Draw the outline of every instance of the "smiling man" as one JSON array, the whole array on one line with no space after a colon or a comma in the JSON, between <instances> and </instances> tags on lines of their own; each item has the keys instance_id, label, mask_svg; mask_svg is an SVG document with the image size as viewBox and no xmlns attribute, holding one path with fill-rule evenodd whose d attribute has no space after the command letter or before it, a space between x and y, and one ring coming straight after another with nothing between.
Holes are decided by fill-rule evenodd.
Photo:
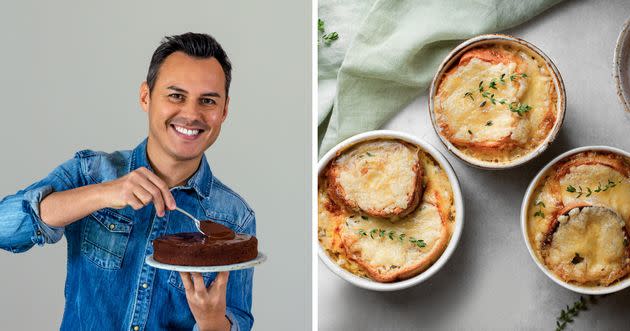
<instances>
[{"instance_id":1,"label":"smiling man","mask_svg":"<svg viewBox=\"0 0 630 331\"><path fill-rule=\"evenodd\" d=\"M194 223L174 210L176 206L188 211L199 219L211 219L241 233L255 235L255 215L244 200L213 176L203 153L216 141L228 112L231 65L226 53L210 35L187 33L182 35L166 37L153 54L146 80L140 87L140 103L149 120L149 136L133 150L108 153L85 150L77 152L73 158L53 170L47 177L0 201L0 248L15 253L24 252L36 244L41 245L58 242L65 234L68 246L68 270L65 288L66 301L61 330L250 330L253 323L251 312L253 270L249 269L217 274L180 273L152 268L143 261L152 253L152 240L166 234L196 231Z\"/></svg>"}]
</instances>

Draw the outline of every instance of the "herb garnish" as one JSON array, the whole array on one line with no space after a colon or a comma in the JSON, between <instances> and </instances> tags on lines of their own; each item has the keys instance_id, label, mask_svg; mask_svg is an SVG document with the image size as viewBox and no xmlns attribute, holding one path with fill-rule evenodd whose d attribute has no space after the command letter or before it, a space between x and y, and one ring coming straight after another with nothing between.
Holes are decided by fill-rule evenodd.
<instances>
[{"instance_id":1,"label":"herb garnish","mask_svg":"<svg viewBox=\"0 0 630 331\"><path fill-rule=\"evenodd\" d=\"M484 99L484 101L480 103L479 107L484 107L486 105L486 101Z\"/></svg>"},{"instance_id":2,"label":"herb garnish","mask_svg":"<svg viewBox=\"0 0 630 331\"><path fill-rule=\"evenodd\" d=\"M318 40L318 46L321 45L322 40L326 46L330 46L334 41L339 39L339 36L337 32L325 33L325 24L323 20L319 19L318 20L318 31L321 35Z\"/></svg>"},{"instance_id":3,"label":"herb garnish","mask_svg":"<svg viewBox=\"0 0 630 331\"><path fill-rule=\"evenodd\" d=\"M479 87L478 85L479 92L483 92L483 80L479 82Z\"/></svg>"},{"instance_id":4,"label":"herb garnish","mask_svg":"<svg viewBox=\"0 0 630 331\"><path fill-rule=\"evenodd\" d=\"M406 235L405 233L401 233L397 235L396 231L376 228L374 228L367 232L363 229L360 229L356 232L361 236L367 237L369 233L370 238L375 239L375 235L377 235L377 238L388 238L392 240L398 239L401 243L404 242ZM413 237L409 237L409 242L421 248L426 247L426 243L421 239L416 239Z\"/></svg>"},{"instance_id":5,"label":"herb garnish","mask_svg":"<svg viewBox=\"0 0 630 331\"><path fill-rule=\"evenodd\" d=\"M542 205L543 209L544 208L546 207L543 201L541 200L538 201L534 204L537 206Z\"/></svg>"},{"instance_id":6,"label":"herb garnish","mask_svg":"<svg viewBox=\"0 0 630 331\"><path fill-rule=\"evenodd\" d=\"M496 82L494 78L489 84L489 88L496 89L497 89L496 84Z\"/></svg>"},{"instance_id":7,"label":"herb garnish","mask_svg":"<svg viewBox=\"0 0 630 331\"><path fill-rule=\"evenodd\" d=\"M542 210L538 210L535 214L534 212L534 216L540 216L542 218L546 217L545 216L543 211L542 213Z\"/></svg>"},{"instance_id":8,"label":"herb garnish","mask_svg":"<svg viewBox=\"0 0 630 331\"><path fill-rule=\"evenodd\" d=\"M618 181L617 183L613 181L609 179L608 178L608 183L604 185L604 187L601 186L601 183L598 183L598 187L592 191L590 187L586 187L586 191L584 191L582 187L578 185L578 189L571 185L567 185L566 191L570 193L577 193L577 194L576 198L580 198L583 194L585 197L589 197L594 193L604 192L611 188L615 187L619 182L620 184L622 180Z\"/></svg>"},{"instance_id":9,"label":"herb garnish","mask_svg":"<svg viewBox=\"0 0 630 331\"><path fill-rule=\"evenodd\" d=\"M491 120L486 122L486 126L492 126L493 124L493 123Z\"/></svg>"},{"instance_id":10,"label":"herb garnish","mask_svg":"<svg viewBox=\"0 0 630 331\"><path fill-rule=\"evenodd\" d=\"M568 323L574 322L574 318L578 316L580 311L587 310L586 302L582 296L580 296L580 299L574 303L572 307L569 307L568 304L564 310L563 308L559 317L557 317L556 324L556 331L564 330Z\"/></svg>"},{"instance_id":11,"label":"herb garnish","mask_svg":"<svg viewBox=\"0 0 630 331\"><path fill-rule=\"evenodd\" d=\"M468 130L468 133L471 135L474 133L470 130Z\"/></svg>"},{"instance_id":12,"label":"herb garnish","mask_svg":"<svg viewBox=\"0 0 630 331\"><path fill-rule=\"evenodd\" d=\"M369 151L365 153L367 154L367 155L371 157L375 155L371 154Z\"/></svg>"},{"instance_id":13,"label":"herb garnish","mask_svg":"<svg viewBox=\"0 0 630 331\"><path fill-rule=\"evenodd\" d=\"M510 111L518 113L519 117L523 115L523 113L527 112L532 109L532 107L526 104L516 103L518 102L513 102L509 104L509 109Z\"/></svg>"},{"instance_id":14,"label":"herb garnish","mask_svg":"<svg viewBox=\"0 0 630 331\"><path fill-rule=\"evenodd\" d=\"M585 259L579 255L580 254L576 252L575 255L572 260L571 263L574 264L574 265L579 263L583 261Z\"/></svg>"},{"instance_id":15,"label":"herb garnish","mask_svg":"<svg viewBox=\"0 0 630 331\"><path fill-rule=\"evenodd\" d=\"M470 97L471 100L474 101L474 96L473 98L472 92L467 92L464 94L464 98L466 97Z\"/></svg>"}]
</instances>

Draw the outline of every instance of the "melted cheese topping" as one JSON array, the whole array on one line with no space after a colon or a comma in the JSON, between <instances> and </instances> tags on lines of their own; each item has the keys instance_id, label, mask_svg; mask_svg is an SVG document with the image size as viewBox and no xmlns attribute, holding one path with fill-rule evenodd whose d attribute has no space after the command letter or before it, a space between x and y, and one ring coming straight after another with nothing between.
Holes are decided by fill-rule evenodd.
<instances>
[{"instance_id":1,"label":"melted cheese topping","mask_svg":"<svg viewBox=\"0 0 630 331\"><path fill-rule=\"evenodd\" d=\"M355 212L336 205L327 195L327 179L320 177L318 185L318 236L320 244L330 258L343 268L358 276L374 279L374 273L387 277L408 278L427 268L441 255L451 236L455 214L452 189L446 173L432 157L419 149L414 153L424 168L422 182L425 189L419 207L410 214L400 219L391 219L362 216ZM409 240L422 240L426 246L421 247ZM392 174L392 180L396 180L396 175ZM401 275L396 277L395 272ZM382 237L380 230L384 231ZM377 232L371 231L378 228Z\"/></svg>"},{"instance_id":2,"label":"melted cheese topping","mask_svg":"<svg viewBox=\"0 0 630 331\"><path fill-rule=\"evenodd\" d=\"M579 208L572 209L569 214L558 218L559 225L549 246L545 251L545 263L550 269L567 281L574 281L580 283L592 283L606 285L611 283L627 272L628 258L624 242L625 234L624 229L625 223L614 211L603 207L585 207L580 212Z\"/></svg>"},{"instance_id":3,"label":"melted cheese topping","mask_svg":"<svg viewBox=\"0 0 630 331\"><path fill-rule=\"evenodd\" d=\"M623 219L627 221L630 228L630 179L625 177L617 171L609 167L598 164L593 165L581 165L576 167L572 167L570 172L565 176L560 179L560 189L563 204L568 205L580 202L585 202L591 205L607 206L620 214ZM566 189L570 186L574 187L577 192L570 192ZM595 192L599 188L600 192Z\"/></svg>"},{"instance_id":4,"label":"melted cheese topping","mask_svg":"<svg viewBox=\"0 0 630 331\"><path fill-rule=\"evenodd\" d=\"M630 229L630 179L613 167L606 165L606 158L617 157L609 153L589 152L574 155L560 161L548 170L537 184L530 199L527 212L527 230L530 243L538 259L544 263L545 259L542 249L548 233L555 219L561 219L558 213L574 206L600 206L608 208L618 215L628 229ZM584 257L589 254L599 254L596 246L587 245L579 254ZM630 158L621 158L618 163L625 169L630 170ZM561 269L553 271L560 276L560 271L565 275L568 269ZM574 164L567 169L561 170L565 162ZM574 246L569 245L566 250L575 250ZM581 285L597 285L586 282ZM575 239L576 244L583 239ZM570 281L578 282L575 278Z\"/></svg>"},{"instance_id":5,"label":"melted cheese topping","mask_svg":"<svg viewBox=\"0 0 630 331\"><path fill-rule=\"evenodd\" d=\"M359 144L334 161L335 165L339 168L337 181L344 191L345 199L352 202L351 205L357 205L359 209L364 211L377 210L390 213L398 209L406 209L409 205L411 196L416 190L417 177L416 172L418 160L418 148L393 140L377 140Z\"/></svg>"},{"instance_id":6,"label":"melted cheese topping","mask_svg":"<svg viewBox=\"0 0 630 331\"><path fill-rule=\"evenodd\" d=\"M491 162L507 162L526 155L542 143L553 127L556 117L556 94L553 81L544 60L530 50L503 45L472 49L463 55L459 63L446 74L439 83L438 90L434 100L436 120L443 136L464 153L482 161ZM516 112L511 111L509 107L516 108L519 104L531 106L530 110L520 115Z\"/></svg>"},{"instance_id":7,"label":"melted cheese topping","mask_svg":"<svg viewBox=\"0 0 630 331\"><path fill-rule=\"evenodd\" d=\"M383 274L412 266L427 258L429 254L433 252L433 248L444 238L446 229L443 225L437 208L430 204L424 203L414 213L400 221L393 223L386 219L351 217L342 225L341 236L350 244L348 248L354 254L354 258L360 260L379 273ZM411 240L423 239L425 247L420 247Z\"/></svg>"}]
</instances>

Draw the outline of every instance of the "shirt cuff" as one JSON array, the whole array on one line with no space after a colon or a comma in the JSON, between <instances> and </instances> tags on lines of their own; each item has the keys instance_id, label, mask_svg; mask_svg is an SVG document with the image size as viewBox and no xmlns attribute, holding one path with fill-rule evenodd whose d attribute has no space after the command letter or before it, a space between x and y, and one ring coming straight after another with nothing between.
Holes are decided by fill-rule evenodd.
<instances>
[{"instance_id":1,"label":"shirt cuff","mask_svg":"<svg viewBox=\"0 0 630 331\"><path fill-rule=\"evenodd\" d=\"M238 321L231 311L228 309L226 309L226 316L231 325L230 330L231 331L239 331L240 329L238 322Z\"/></svg>"},{"instance_id":2,"label":"shirt cuff","mask_svg":"<svg viewBox=\"0 0 630 331\"><path fill-rule=\"evenodd\" d=\"M240 331L240 329L237 323L233 322L235 321L235 318L232 313L228 310L226 310L226 317L230 323L231 324L230 331ZM195 323L193 327L192 331L199 331L198 325Z\"/></svg>"},{"instance_id":3,"label":"shirt cuff","mask_svg":"<svg viewBox=\"0 0 630 331\"><path fill-rule=\"evenodd\" d=\"M56 227L48 225L41 219L40 204L43 199L54 191L52 185L47 185L29 191L25 193L25 197L26 207L30 210L33 227L33 235L31 239L35 244L42 245L45 243L49 244L58 242L64 234L64 227Z\"/></svg>"}]
</instances>

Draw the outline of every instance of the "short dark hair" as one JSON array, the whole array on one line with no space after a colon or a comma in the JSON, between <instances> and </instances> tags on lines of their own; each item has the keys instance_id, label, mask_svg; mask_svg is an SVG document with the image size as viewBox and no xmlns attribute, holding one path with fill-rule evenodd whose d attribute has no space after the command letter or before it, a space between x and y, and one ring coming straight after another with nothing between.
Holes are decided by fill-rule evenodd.
<instances>
[{"instance_id":1,"label":"short dark hair","mask_svg":"<svg viewBox=\"0 0 630 331\"><path fill-rule=\"evenodd\" d=\"M199 58L215 58L220 64L225 74L225 84L226 96L228 95L231 78L231 63L227 55L221 46L212 36L205 34L188 32L183 34L164 37L160 44L153 54L151 60L146 80L150 91L152 91L157 78L159 69L166 58L174 52L180 51L192 57Z\"/></svg>"}]
</instances>

